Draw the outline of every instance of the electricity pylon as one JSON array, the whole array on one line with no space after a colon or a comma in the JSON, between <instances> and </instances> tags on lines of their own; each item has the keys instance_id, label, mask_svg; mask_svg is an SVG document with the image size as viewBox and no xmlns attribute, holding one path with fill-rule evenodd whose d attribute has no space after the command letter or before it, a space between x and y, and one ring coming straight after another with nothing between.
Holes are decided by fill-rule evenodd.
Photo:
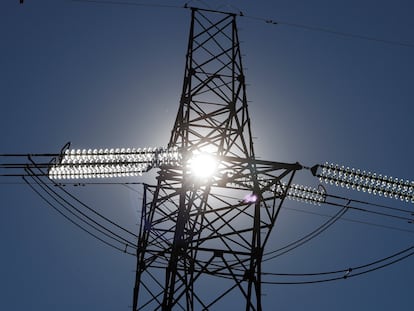
<instances>
[{"instance_id":1,"label":"electricity pylon","mask_svg":"<svg viewBox=\"0 0 414 311\"><path fill-rule=\"evenodd\" d=\"M236 23L236 14L192 8L192 14L182 94L179 108L168 146L164 148L147 149L85 150L64 150L55 164L48 165L50 179L128 176L140 174L154 167L159 168L156 185L145 185L140 226L137 247L137 262L133 301L133 310L170 310L174 309L195 310L220 309L223 300L230 301L235 310L262 310L261 297L261 269L263 252L285 198L292 197L314 202L324 202L324 193L318 190L292 184L295 173L303 168L300 164L258 160L255 156L250 126L245 83ZM310 168L313 175L328 183L407 201L414 202L414 183L330 164L323 164Z\"/></svg>"},{"instance_id":2,"label":"electricity pylon","mask_svg":"<svg viewBox=\"0 0 414 311\"><path fill-rule=\"evenodd\" d=\"M261 310L261 268L263 249L274 225L282 203L295 172L302 167L298 164L288 164L256 160L254 152L246 94L246 88L236 24L236 15L215 11L192 9L191 21L183 86L180 104L168 147L180 149L183 159L181 166L161 165L156 186L146 186L145 190L138 244L136 279L134 290L133 310L169 310L180 307L187 310L205 310L218 308L222 300L236 291L243 304L233 302L236 309ZM214 173L198 177L191 164L201 158L204 165L213 167ZM218 279L208 291L201 292L199 286Z\"/></svg>"}]
</instances>

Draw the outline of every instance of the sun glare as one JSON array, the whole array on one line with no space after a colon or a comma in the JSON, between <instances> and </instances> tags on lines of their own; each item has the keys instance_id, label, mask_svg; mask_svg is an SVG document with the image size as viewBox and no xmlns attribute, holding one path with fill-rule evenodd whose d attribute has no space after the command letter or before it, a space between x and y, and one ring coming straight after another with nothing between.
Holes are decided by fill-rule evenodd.
<instances>
[{"instance_id":1,"label":"sun glare","mask_svg":"<svg viewBox=\"0 0 414 311\"><path fill-rule=\"evenodd\" d=\"M216 159L213 155L206 153L194 154L189 163L191 174L196 177L201 178L208 178L213 176L216 171L217 167L218 164Z\"/></svg>"}]
</instances>

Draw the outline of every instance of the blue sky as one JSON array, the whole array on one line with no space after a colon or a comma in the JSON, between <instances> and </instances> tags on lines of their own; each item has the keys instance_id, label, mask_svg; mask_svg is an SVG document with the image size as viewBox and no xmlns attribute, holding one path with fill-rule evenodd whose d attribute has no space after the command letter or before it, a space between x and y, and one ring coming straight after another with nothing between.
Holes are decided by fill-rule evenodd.
<instances>
[{"instance_id":1,"label":"blue sky","mask_svg":"<svg viewBox=\"0 0 414 311\"><path fill-rule=\"evenodd\" d=\"M237 7L246 14L282 22L275 26L247 18L239 19L250 112L257 155L264 159L285 162L299 162L308 166L329 161L408 179L414 180L412 135L414 48L314 31L289 25L300 24L414 45L413 4L409 0L387 1L250 1L192 1L193 5L227 8ZM22 6L15 0L0 3L0 83L1 123L0 153L32 153L57 152L69 140L75 148L164 146L168 140L178 106L183 76L190 15L188 10L117 5L105 5L58 0L26 0ZM73 226L48 207L43 201L18 179L0 178L0 227L2 250L0 269L2 280L0 287L1 308L5 310L91 310L127 310L131 306L135 259L106 247ZM389 255L413 244L414 225L353 211L310 243L263 265L266 272L299 273L334 270L361 265ZM410 310L414 271L412 258L385 269L350 279L314 285L265 285L263 302L266 309L313 310ZM118 185L72 189L76 194L113 219L136 231L141 188L130 189ZM328 206L317 207L289 200L282 211L269 246L269 251L308 233L327 219L308 212L331 215L338 210ZM373 197L327 187L329 193L376 202ZM319 182L303 171L294 182L317 186ZM411 210L414 206L388 200L390 206ZM392 230L355 221L392 226ZM171 5L183 5L183 1L160 1ZM137 181L152 181L152 174Z\"/></svg>"}]
</instances>

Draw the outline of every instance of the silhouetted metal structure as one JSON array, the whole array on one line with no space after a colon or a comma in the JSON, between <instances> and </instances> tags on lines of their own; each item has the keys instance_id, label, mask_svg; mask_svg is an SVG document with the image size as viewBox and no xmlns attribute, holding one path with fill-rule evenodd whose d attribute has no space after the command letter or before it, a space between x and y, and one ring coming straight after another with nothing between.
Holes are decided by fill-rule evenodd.
<instances>
[{"instance_id":1,"label":"silhouetted metal structure","mask_svg":"<svg viewBox=\"0 0 414 311\"><path fill-rule=\"evenodd\" d=\"M146 185L143 202L138 244L136 277L133 301L133 310L170 310L174 309L199 310L219 309L223 300L232 298L231 302L235 310L261 310L261 266L263 250L268 239L295 172L303 167L298 164L286 164L255 159L246 94L246 88L235 14L194 8L192 12L183 86L180 104L168 147L179 149L184 158L181 166L161 165L155 186ZM199 177L192 174L190 164L194 156L207 153L218 159L215 174L207 177Z\"/></svg>"},{"instance_id":2,"label":"silhouetted metal structure","mask_svg":"<svg viewBox=\"0 0 414 311\"><path fill-rule=\"evenodd\" d=\"M133 255L136 247L137 264L133 300L133 310L222 310L224 301L235 310L261 310L262 263L264 250L282 205L286 197L310 203L331 205L342 208L332 218L311 233L289 245L295 247L316 236L336 221L349 209L369 213L412 224L412 212L379 204L371 204L372 210L366 206L370 203L327 194L324 190L293 184L293 176L303 167L297 163L289 164L255 159L246 95L246 88L236 24L237 14L192 8L192 14L182 94L179 108L168 146L164 148L70 149L67 143L59 154L0 154L5 163L0 163L0 177L21 177L45 202L73 224L100 241L120 251ZM138 241L135 245L136 235L91 208L64 189L63 180L138 176L154 168L159 169L156 185L145 185ZM409 203L414 203L414 182L334 164L325 163L306 168L323 183L364 192ZM364 274L397 262L413 254L410 247L383 259L351 269L332 271L327 279L318 279L326 273L305 275L318 277L312 281L294 282L285 284L300 284L336 280ZM198 175L195 169L196 162L212 169L212 173ZM28 157L28 163L14 160L22 157Z\"/></svg>"}]
</instances>

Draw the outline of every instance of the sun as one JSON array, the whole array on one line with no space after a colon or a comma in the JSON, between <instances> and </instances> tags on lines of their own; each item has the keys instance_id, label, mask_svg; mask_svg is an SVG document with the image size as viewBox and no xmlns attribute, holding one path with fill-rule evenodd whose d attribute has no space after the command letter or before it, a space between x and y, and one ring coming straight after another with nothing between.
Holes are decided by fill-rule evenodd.
<instances>
[{"instance_id":1,"label":"sun","mask_svg":"<svg viewBox=\"0 0 414 311\"><path fill-rule=\"evenodd\" d=\"M199 153L201 154L196 154L192 156L192 157L189 161L189 166L191 174L195 177L198 178L204 179L212 177L216 172L218 164L217 158L212 155L213 154L205 153Z\"/></svg>"}]
</instances>

